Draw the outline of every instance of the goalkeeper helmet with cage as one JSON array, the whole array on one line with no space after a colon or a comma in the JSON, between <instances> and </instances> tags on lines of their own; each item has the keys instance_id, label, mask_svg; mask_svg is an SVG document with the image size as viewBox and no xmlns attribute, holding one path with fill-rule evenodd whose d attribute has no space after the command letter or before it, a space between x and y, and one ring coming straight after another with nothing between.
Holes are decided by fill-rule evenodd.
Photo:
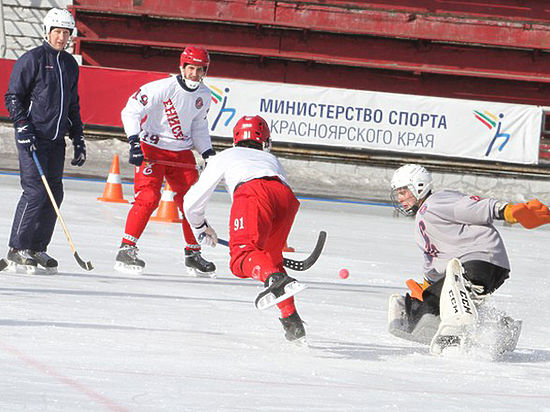
<instances>
[{"instance_id":1,"label":"goalkeeper helmet with cage","mask_svg":"<svg viewBox=\"0 0 550 412\"><path fill-rule=\"evenodd\" d=\"M184 81L187 87L193 90L199 86L207 72L210 61L209 55L206 49L200 47L194 46L188 46L183 51L180 56L180 70ZM202 74L198 76L198 80L194 80L187 77L185 73L185 69L186 65L192 65L202 67L204 70Z\"/></svg>"},{"instance_id":2,"label":"goalkeeper helmet with cage","mask_svg":"<svg viewBox=\"0 0 550 412\"><path fill-rule=\"evenodd\" d=\"M395 171L391 180L391 198L394 205L401 213L410 216L415 215L422 201L431 193L432 187L432 178L431 173L422 166L414 164L406 164ZM407 195L414 197L412 201L407 202ZM407 189L410 193L410 195L406 192Z\"/></svg>"},{"instance_id":3,"label":"goalkeeper helmet with cage","mask_svg":"<svg viewBox=\"0 0 550 412\"><path fill-rule=\"evenodd\" d=\"M269 152L271 147L270 131L267 123L261 116L258 115L254 116L243 116L236 124L233 130L233 146L242 145L246 145L248 144L243 142L256 142L256 147L257 146L265 151Z\"/></svg>"},{"instance_id":4,"label":"goalkeeper helmet with cage","mask_svg":"<svg viewBox=\"0 0 550 412\"><path fill-rule=\"evenodd\" d=\"M74 31L75 27L75 21L72 15L69 10L65 9L56 8L52 8L48 12L44 18L43 23L43 37L48 42L50 33L53 28L60 28L69 30L70 34L72 35Z\"/></svg>"}]
</instances>

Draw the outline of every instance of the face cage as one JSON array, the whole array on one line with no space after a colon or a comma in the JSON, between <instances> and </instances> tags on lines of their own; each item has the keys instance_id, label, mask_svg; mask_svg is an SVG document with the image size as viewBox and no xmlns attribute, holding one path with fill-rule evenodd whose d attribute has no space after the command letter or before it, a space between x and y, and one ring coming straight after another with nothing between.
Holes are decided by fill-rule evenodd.
<instances>
[{"instance_id":1,"label":"face cage","mask_svg":"<svg viewBox=\"0 0 550 412\"><path fill-rule=\"evenodd\" d=\"M264 142L263 147L263 149L264 151L269 153L270 152L272 147L272 143L271 138L269 138Z\"/></svg>"},{"instance_id":2,"label":"face cage","mask_svg":"<svg viewBox=\"0 0 550 412\"><path fill-rule=\"evenodd\" d=\"M392 189L390 193L390 197L392 202L393 207L402 215L412 217L410 216L415 216L418 210L418 205L419 201L417 198L417 200L413 206L410 209L406 210L398 200L398 193L397 193L400 188L396 188L398 189ZM407 189L409 189L410 190L411 189L407 187ZM411 193L412 195L412 190Z\"/></svg>"}]
</instances>

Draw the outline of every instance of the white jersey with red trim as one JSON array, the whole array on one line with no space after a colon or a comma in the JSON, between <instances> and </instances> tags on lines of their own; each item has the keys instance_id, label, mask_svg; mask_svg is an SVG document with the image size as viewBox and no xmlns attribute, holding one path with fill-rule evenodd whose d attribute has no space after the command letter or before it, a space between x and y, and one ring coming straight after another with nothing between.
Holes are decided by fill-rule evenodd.
<instances>
[{"instance_id":1,"label":"white jersey with red trim","mask_svg":"<svg viewBox=\"0 0 550 412\"><path fill-rule=\"evenodd\" d=\"M416 228L416 242L423 252L424 256L424 269L427 279L434 282L440 279L444 276L447 263L455 257L464 262L472 260L479 260L489 262L510 270L509 259L502 238L492 223L498 212L497 200L489 198L483 199L477 196L469 196L456 191L444 190L431 194L420 208L415 218Z\"/></svg>"},{"instance_id":2,"label":"white jersey with red trim","mask_svg":"<svg viewBox=\"0 0 550 412\"><path fill-rule=\"evenodd\" d=\"M210 158L197 183L191 187L185 196L183 202L186 216L192 227L199 227L204 221L206 204L217 186L223 179L232 198L237 184L264 177L278 177L283 183L288 184L285 172L280 162L274 155L261 150L243 147L234 147L225 150Z\"/></svg>"},{"instance_id":3,"label":"white jersey with red trim","mask_svg":"<svg viewBox=\"0 0 550 412\"><path fill-rule=\"evenodd\" d=\"M208 127L207 115L211 100L211 91L202 83L194 92L184 88L181 81L181 76L174 76L145 84L129 98L127 103L121 114L124 129L127 136L139 135L142 142L165 150L174 151L190 150L194 148L201 154L212 147Z\"/></svg>"}]
</instances>

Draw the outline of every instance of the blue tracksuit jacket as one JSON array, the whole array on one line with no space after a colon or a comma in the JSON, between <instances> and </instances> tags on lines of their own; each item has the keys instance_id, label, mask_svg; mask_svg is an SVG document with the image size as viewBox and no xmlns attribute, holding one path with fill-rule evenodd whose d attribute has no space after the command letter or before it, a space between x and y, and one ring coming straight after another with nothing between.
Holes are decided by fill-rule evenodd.
<instances>
[{"instance_id":1,"label":"blue tracksuit jacket","mask_svg":"<svg viewBox=\"0 0 550 412\"><path fill-rule=\"evenodd\" d=\"M79 67L73 56L65 51L57 51L46 42L39 46L22 55L15 63L10 79L8 91L5 95L5 103L12 121L17 124L21 121L28 120L33 125L36 138L40 140L51 140L62 139L68 132L70 138L79 137L83 130L80 114L78 88Z\"/></svg>"}]
</instances>

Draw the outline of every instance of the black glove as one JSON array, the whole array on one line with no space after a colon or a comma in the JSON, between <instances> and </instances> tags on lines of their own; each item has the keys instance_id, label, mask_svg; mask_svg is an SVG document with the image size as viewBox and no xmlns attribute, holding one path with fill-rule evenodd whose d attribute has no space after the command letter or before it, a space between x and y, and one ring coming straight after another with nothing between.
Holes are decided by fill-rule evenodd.
<instances>
[{"instance_id":1,"label":"black glove","mask_svg":"<svg viewBox=\"0 0 550 412\"><path fill-rule=\"evenodd\" d=\"M17 145L23 149L27 151L31 152L36 150L36 138L34 132L33 125L29 122L20 122L15 125L15 137Z\"/></svg>"},{"instance_id":2,"label":"black glove","mask_svg":"<svg viewBox=\"0 0 550 412\"><path fill-rule=\"evenodd\" d=\"M86 148L85 139L83 135L73 139L74 155L70 165L81 167L85 163L86 159Z\"/></svg>"},{"instance_id":3,"label":"black glove","mask_svg":"<svg viewBox=\"0 0 550 412\"><path fill-rule=\"evenodd\" d=\"M203 159L206 160L211 156L213 156L217 153L213 150L215 149L210 148L201 154Z\"/></svg>"},{"instance_id":4,"label":"black glove","mask_svg":"<svg viewBox=\"0 0 550 412\"><path fill-rule=\"evenodd\" d=\"M198 163L197 168L200 175L202 172L206 167L208 162L208 158L215 155L216 153L214 149L210 148L203 152L201 155L204 161L204 163L199 164Z\"/></svg>"},{"instance_id":5,"label":"black glove","mask_svg":"<svg viewBox=\"0 0 550 412\"><path fill-rule=\"evenodd\" d=\"M129 153L129 163L139 167L144 162L144 156L140 144L140 140L138 135L133 135L128 137L129 142L130 146Z\"/></svg>"}]
</instances>

